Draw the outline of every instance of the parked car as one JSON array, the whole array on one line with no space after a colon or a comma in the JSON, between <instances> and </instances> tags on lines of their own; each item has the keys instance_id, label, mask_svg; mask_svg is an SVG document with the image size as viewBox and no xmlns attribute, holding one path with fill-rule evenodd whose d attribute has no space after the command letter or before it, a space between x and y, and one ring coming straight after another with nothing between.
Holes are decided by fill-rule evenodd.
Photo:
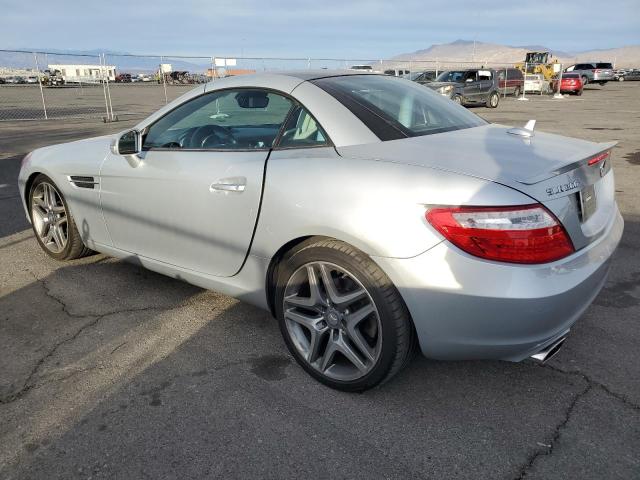
<instances>
[{"instance_id":1,"label":"parked car","mask_svg":"<svg viewBox=\"0 0 640 480\"><path fill-rule=\"evenodd\" d=\"M25 83L31 84L35 84L38 83L38 77L36 76L29 76L25 78Z\"/></svg>"},{"instance_id":2,"label":"parked car","mask_svg":"<svg viewBox=\"0 0 640 480\"><path fill-rule=\"evenodd\" d=\"M426 86L462 105L475 104L479 104L483 103L490 108L497 108L500 98L496 71L488 69L467 69L469 70L451 71L443 71L433 82L425 84Z\"/></svg>"},{"instance_id":3,"label":"parked car","mask_svg":"<svg viewBox=\"0 0 640 480\"><path fill-rule=\"evenodd\" d=\"M436 76L436 71L432 70L428 70L426 71L416 72L412 72L408 75L404 77L419 84L423 84L429 83L435 80Z\"/></svg>"},{"instance_id":4,"label":"parked car","mask_svg":"<svg viewBox=\"0 0 640 480\"><path fill-rule=\"evenodd\" d=\"M23 158L18 180L21 199L41 249L56 260L70 260L96 251L127 259L152 270L234 296L272 312L294 358L310 375L333 388L360 392L393 377L409 359L415 342L426 356L439 359L546 360L560 349L570 329L603 287L624 226L617 207L610 152L616 143L596 143L517 128L494 125L414 82L384 75L321 70L231 77L197 87L140 122L136 128L116 134L37 149Z\"/></svg>"},{"instance_id":5,"label":"parked car","mask_svg":"<svg viewBox=\"0 0 640 480\"><path fill-rule=\"evenodd\" d=\"M22 83L21 77L13 76L9 76L11 77L6 77L6 83L9 84L17 84Z\"/></svg>"},{"instance_id":6,"label":"parked car","mask_svg":"<svg viewBox=\"0 0 640 480\"><path fill-rule=\"evenodd\" d=\"M559 93L568 93L573 94L578 96L582 95L583 91L583 86L581 77L576 73L564 73L561 80L557 77L553 77L551 87L553 92L558 92L558 84L560 81L560 86Z\"/></svg>"},{"instance_id":7,"label":"parked car","mask_svg":"<svg viewBox=\"0 0 640 480\"><path fill-rule=\"evenodd\" d=\"M543 74L525 74L524 83L524 88L525 92L536 92L540 93L545 91L545 89L548 85L544 78Z\"/></svg>"},{"instance_id":8,"label":"parked car","mask_svg":"<svg viewBox=\"0 0 640 480\"><path fill-rule=\"evenodd\" d=\"M523 91L524 85L524 79L522 71L516 68L508 68L506 69L496 70L498 77L498 84L501 94L512 94L517 97Z\"/></svg>"},{"instance_id":9,"label":"parked car","mask_svg":"<svg viewBox=\"0 0 640 480\"><path fill-rule=\"evenodd\" d=\"M122 74L118 74L115 78L115 82L118 83L130 83L132 82L132 78L131 74L127 73L120 73Z\"/></svg>"},{"instance_id":10,"label":"parked car","mask_svg":"<svg viewBox=\"0 0 640 480\"><path fill-rule=\"evenodd\" d=\"M401 77L411 74L411 71L408 69L388 69L383 71L384 74L389 75Z\"/></svg>"},{"instance_id":11,"label":"parked car","mask_svg":"<svg viewBox=\"0 0 640 480\"><path fill-rule=\"evenodd\" d=\"M618 81L639 81L640 79L640 70L629 70L624 73L617 78Z\"/></svg>"},{"instance_id":12,"label":"parked car","mask_svg":"<svg viewBox=\"0 0 640 480\"><path fill-rule=\"evenodd\" d=\"M589 83L597 83L601 85L605 85L609 81L614 79L613 67L611 63L605 62L592 62L588 63L581 63L573 65L564 70L565 72L576 73L581 77L583 85L587 85Z\"/></svg>"},{"instance_id":13,"label":"parked car","mask_svg":"<svg viewBox=\"0 0 640 480\"><path fill-rule=\"evenodd\" d=\"M352 65L350 68L350 70L359 71L364 71L373 72L373 67L370 65L362 64L358 64L360 65Z\"/></svg>"}]
</instances>

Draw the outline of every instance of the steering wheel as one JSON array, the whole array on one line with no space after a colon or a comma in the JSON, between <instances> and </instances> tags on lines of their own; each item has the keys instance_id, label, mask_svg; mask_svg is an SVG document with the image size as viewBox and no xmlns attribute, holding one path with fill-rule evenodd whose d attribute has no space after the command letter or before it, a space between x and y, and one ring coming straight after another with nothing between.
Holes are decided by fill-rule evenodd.
<instances>
[{"instance_id":1,"label":"steering wheel","mask_svg":"<svg viewBox=\"0 0 640 480\"><path fill-rule=\"evenodd\" d=\"M229 128L211 124L199 127L195 129L188 139L188 148L193 148L197 149L223 146L228 145L235 145L237 141L231 132Z\"/></svg>"}]
</instances>

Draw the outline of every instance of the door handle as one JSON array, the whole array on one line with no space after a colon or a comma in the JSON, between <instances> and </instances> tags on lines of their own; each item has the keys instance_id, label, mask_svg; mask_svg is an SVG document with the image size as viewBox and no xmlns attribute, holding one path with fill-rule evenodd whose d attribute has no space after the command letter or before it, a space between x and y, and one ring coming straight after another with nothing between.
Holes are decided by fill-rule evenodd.
<instances>
[{"instance_id":1,"label":"door handle","mask_svg":"<svg viewBox=\"0 0 640 480\"><path fill-rule=\"evenodd\" d=\"M246 185L246 177L231 177L220 179L210 185L210 191L238 192L244 192Z\"/></svg>"}]
</instances>

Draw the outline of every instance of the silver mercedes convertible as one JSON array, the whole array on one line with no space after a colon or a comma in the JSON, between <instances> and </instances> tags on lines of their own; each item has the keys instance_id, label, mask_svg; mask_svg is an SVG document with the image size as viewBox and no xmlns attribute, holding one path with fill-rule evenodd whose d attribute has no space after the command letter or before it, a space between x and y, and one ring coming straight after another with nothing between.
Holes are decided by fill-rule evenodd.
<instances>
[{"instance_id":1,"label":"silver mercedes convertible","mask_svg":"<svg viewBox=\"0 0 640 480\"><path fill-rule=\"evenodd\" d=\"M600 291L607 277L611 257L622 235L623 223L615 201L611 154L614 143L596 143L536 132L532 121L520 129L491 124L427 88L404 79L367 73L308 71L231 77L199 86L126 132L37 149L25 157L18 181L25 209L41 248L56 260L70 260L95 252L135 261L152 270L236 297L270 311L277 318L289 352L310 375L333 388L357 392L374 386L394 376L419 348L426 357L437 359L495 359L518 361L531 357L544 361L558 351L573 325Z\"/></svg>"}]
</instances>

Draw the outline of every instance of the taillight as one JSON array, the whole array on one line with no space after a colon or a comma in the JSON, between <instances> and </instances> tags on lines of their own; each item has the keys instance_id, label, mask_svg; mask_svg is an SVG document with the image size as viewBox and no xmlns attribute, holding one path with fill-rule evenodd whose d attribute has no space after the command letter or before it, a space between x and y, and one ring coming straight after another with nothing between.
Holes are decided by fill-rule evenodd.
<instances>
[{"instance_id":1,"label":"taillight","mask_svg":"<svg viewBox=\"0 0 640 480\"><path fill-rule=\"evenodd\" d=\"M597 155L588 160L588 165L591 166L596 164L604 160L608 157L609 157L610 153L611 152L607 151Z\"/></svg>"},{"instance_id":2,"label":"taillight","mask_svg":"<svg viewBox=\"0 0 640 480\"><path fill-rule=\"evenodd\" d=\"M441 207L429 209L426 213L426 220L449 241L469 254L485 259L511 263L532 264L551 262L567 256L575 251L571 241L563 227L553 215L540 204L508 207Z\"/></svg>"},{"instance_id":3,"label":"taillight","mask_svg":"<svg viewBox=\"0 0 640 480\"><path fill-rule=\"evenodd\" d=\"M599 73L603 70L599 69L593 69L593 71L592 69L593 73Z\"/></svg>"}]
</instances>

